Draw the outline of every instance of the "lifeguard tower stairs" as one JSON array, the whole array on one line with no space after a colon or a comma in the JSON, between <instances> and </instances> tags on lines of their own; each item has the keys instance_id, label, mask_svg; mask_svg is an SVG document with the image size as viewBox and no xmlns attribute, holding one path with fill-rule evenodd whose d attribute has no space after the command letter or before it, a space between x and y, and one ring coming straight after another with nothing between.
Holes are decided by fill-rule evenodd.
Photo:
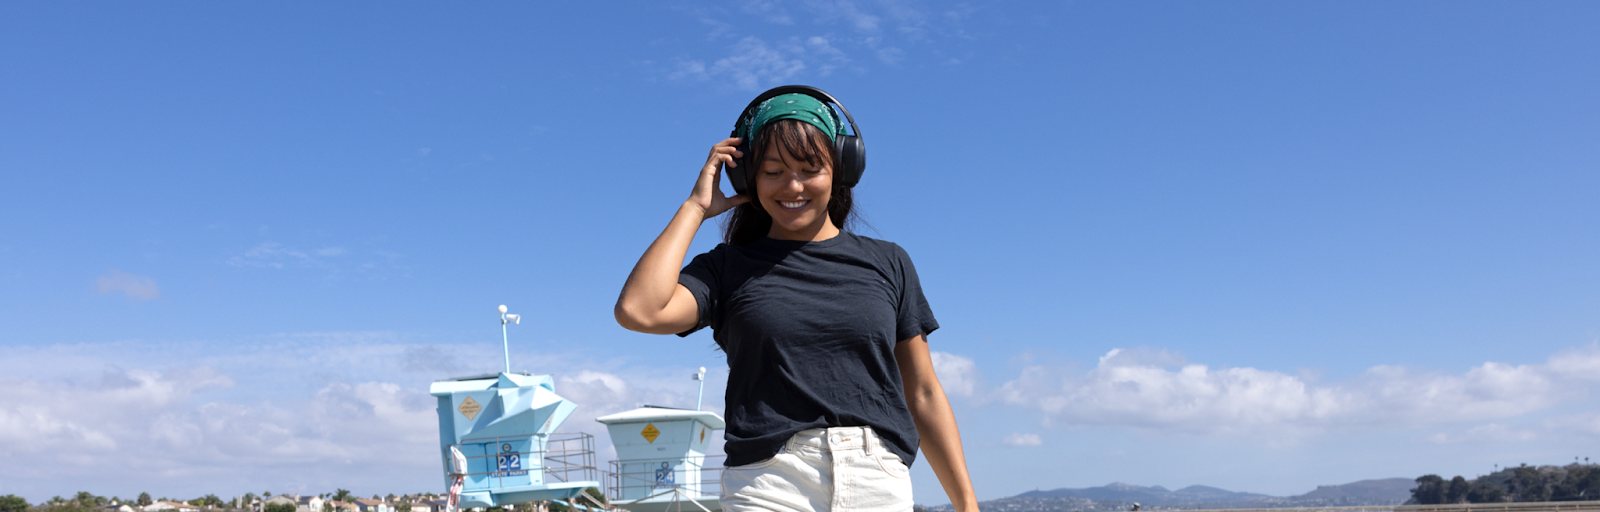
<instances>
[{"instance_id":1,"label":"lifeguard tower stairs","mask_svg":"<svg viewBox=\"0 0 1600 512\"><path fill-rule=\"evenodd\" d=\"M452 450L459 450L467 462L460 497L460 508L503 506L507 504L572 499L588 487L599 487L593 437L587 434L554 432L577 406L555 393L553 380L550 376L507 372L434 381L429 392L437 398L441 446L441 460L447 486L452 484Z\"/></svg>"}]
</instances>

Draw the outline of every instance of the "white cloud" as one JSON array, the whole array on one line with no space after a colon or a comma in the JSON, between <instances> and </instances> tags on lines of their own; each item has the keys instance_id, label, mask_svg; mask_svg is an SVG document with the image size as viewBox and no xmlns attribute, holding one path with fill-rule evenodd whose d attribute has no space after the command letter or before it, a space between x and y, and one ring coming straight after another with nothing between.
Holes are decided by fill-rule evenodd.
<instances>
[{"instance_id":1,"label":"white cloud","mask_svg":"<svg viewBox=\"0 0 1600 512\"><path fill-rule=\"evenodd\" d=\"M781 83L828 76L835 70L847 67L864 73L870 60L893 66L912 60L928 59L932 62L957 63L975 58L966 46L951 48L945 43L973 40L963 27L980 8L963 5L930 15L923 6L904 0L875 0L867 3L853 0L810 0L784 3L758 0L734 6L703 4L678 9L702 24L704 40L719 42L737 41L725 55L715 56L696 53L694 57L672 59L672 68L654 70L675 81L722 81L739 90L755 90Z\"/></svg>"},{"instance_id":2,"label":"white cloud","mask_svg":"<svg viewBox=\"0 0 1600 512\"><path fill-rule=\"evenodd\" d=\"M804 40L804 48L808 53L817 57L819 62L818 67L820 76L828 76L838 67L850 63L850 59L844 52L833 46L829 39L821 36L813 36Z\"/></svg>"},{"instance_id":3,"label":"white cloud","mask_svg":"<svg viewBox=\"0 0 1600 512\"><path fill-rule=\"evenodd\" d=\"M1414 427L1509 418L1545 409L1583 393L1581 386L1571 385L1600 352L1593 348L1558 353L1545 364L1516 365L1488 362L1457 375L1418 371L1396 366L1377 366L1344 383L1319 387L1298 376L1252 368L1217 368L1184 362L1182 358L1161 350L1111 350L1094 367L1083 374L1048 365L1025 366L1019 377L1003 384L997 394L1006 403L1040 410L1051 424L1125 426L1197 433L1269 433L1286 437L1331 428ZM1489 435L1491 429L1473 435Z\"/></svg>"},{"instance_id":4,"label":"white cloud","mask_svg":"<svg viewBox=\"0 0 1600 512\"><path fill-rule=\"evenodd\" d=\"M739 89L754 90L786 81L807 68L805 63L791 52L769 46L758 37L744 37L733 46L729 55L707 65L699 61L680 62L669 78L682 79L724 81Z\"/></svg>"},{"instance_id":5,"label":"white cloud","mask_svg":"<svg viewBox=\"0 0 1600 512\"><path fill-rule=\"evenodd\" d=\"M328 258L341 256L347 253L346 248L333 246L312 250L302 250L285 247L275 242L263 242L230 259L228 263L233 266L244 267L284 268L289 267L314 267L325 266Z\"/></svg>"},{"instance_id":6,"label":"white cloud","mask_svg":"<svg viewBox=\"0 0 1600 512\"><path fill-rule=\"evenodd\" d=\"M263 242L225 260L227 265L244 268L299 269L322 269L336 275L346 271L353 271L368 278L382 279L396 275L405 275L409 269L400 262L404 256L393 252L369 247L362 251L354 251L342 246L329 246L313 249L292 248L276 242Z\"/></svg>"},{"instance_id":7,"label":"white cloud","mask_svg":"<svg viewBox=\"0 0 1600 512\"><path fill-rule=\"evenodd\" d=\"M769 44L758 37L745 37L732 46L728 55L709 63L699 60L682 60L677 62L673 70L667 74L668 79L683 81L710 81L726 83L737 89L756 90L785 83L795 82L803 74L826 77L842 66L850 65L852 61L846 53L835 46L833 40L826 36L815 35L806 37L792 37Z\"/></svg>"},{"instance_id":8,"label":"white cloud","mask_svg":"<svg viewBox=\"0 0 1600 512\"><path fill-rule=\"evenodd\" d=\"M1544 421L1544 425L1548 430L1589 437L1600 438L1600 412L1585 413L1552 417Z\"/></svg>"},{"instance_id":9,"label":"white cloud","mask_svg":"<svg viewBox=\"0 0 1600 512\"><path fill-rule=\"evenodd\" d=\"M1003 439L1004 443L1011 446L1024 447L1041 446L1043 442L1039 435L1033 434L1014 433Z\"/></svg>"},{"instance_id":10,"label":"white cloud","mask_svg":"<svg viewBox=\"0 0 1600 512\"><path fill-rule=\"evenodd\" d=\"M935 372L947 396L972 397L976 393L979 383L979 375L973 360L964 357L942 352L934 351L930 353Z\"/></svg>"},{"instance_id":11,"label":"white cloud","mask_svg":"<svg viewBox=\"0 0 1600 512\"><path fill-rule=\"evenodd\" d=\"M284 247L274 242L264 242L247 250L243 253L230 259L228 263L233 266L240 267L259 267L280 269L289 266L312 266L318 263L318 259L304 251Z\"/></svg>"},{"instance_id":12,"label":"white cloud","mask_svg":"<svg viewBox=\"0 0 1600 512\"><path fill-rule=\"evenodd\" d=\"M445 377L496 371L501 359L499 344L444 346L408 343L403 336L390 333L299 333L217 343L113 343L0 348L0 359L13 369L0 382L0 472L8 490L37 500L72 493L71 482L107 481L96 493L130 495L146 489L179 496L251 492L322 492L338 487L381 493L444 489L438 475L436 400L426 392L431 381ZM612 456L604 427L592 419L645 404L693 408L696 390L690 368L633 367L583 354L513 352L513 360L539 361L542 368L587 368L557 375L557 392L580 406L559 431L595 434L601 462ZM708 373L706 409L719 411L726 371ZM104 369L85 375L83 368Z\"/></svg>"},{"instance_id":13,"label":"white cloud","mask_svg":"<svg viewBox=\"0 0 1600 512\"><path fill-rule=\"evenodd\" d=\"M154 433L172 431L157 421L146 426L146 420L156 419L197 392L211 388L233 386L232 380L211 368L197 367L164 372L107 370L98 380L84 383L62 382L44 382L32 379L9 377L0 380L0 387L8 390L0 400L0 455L31 454L55 454L69 456L88 450L137 449ZM120 418L140 418L138 424L116 420ZM31 471L50 470L31 467Z\"/></svg>"},{"instance_id":14,"label":"white cloud","mask_svg":"<svg viewBox=\"0 0 1600 512\"><path fill-rule=\"evenodd\" d=\"M879 60L885 64L894 65L899 64L904 57L904 52L898 48L894 47L887 47L876 50L876 54Z\"/></svg>"},{"instance_id":15,"label":"white cloud","mask_svg":"<svg viewBox=\"0 0 1600 512\"><path fill-rule=\"evenodd\" d=\"M1590 347L1584 348L1571 349L1558 354L1550 359L1549 366L1554 372L1564 378L1579 380L1600 380L1600 345L1591 345Z\"/></svg>"},{"instance_id":16,"label":"white cloud","mask_svg":"<svg viewBox=\"0 0 1600 512\"><path fill-rule=\"evenodd\" d=\"M1447 444L1470 442L1478 443L1493 442L1527 441L1535 439L1539 436L1534 431L1509 427L1505 425L1493 423L1471 428L1459 434L1439 433L1429 436L1428 440L1436 443Z\"/></svg>"},{"instance_id":17,"label":"white cloud","mask_svg":"<svg viewBox=\"0 0 1600 512\"><path fill-rule=\"evenodd\" d=\"M782 25L790 25L794 23L793 19L781 3L770 0L756 0L741 3L740 9L743 13L755 16L765 22Z\"/></svg>"},{"instance_id":18,"label":"white cloud","mask_svg":"<svg viewBox=\"0 0 1600 512\"><path fill-rule=\"evenodd\" d=\"M860 32L877 32L882 17L871 13L849 0L812 0L806 4L812 12L818 15L821 20L831 23L840 20L850 27Z\"/></svg>"},{"instance_id":19,"label":"white cloud","mask_svg":"<svg viewBox=\"0 0 1600 512\"><path fill-rule=\"evenodd\" d=\"M160 297L161 292L155 281L150 277L128 274L112 269L107 274L97 278L96 282L98 293L105 294L120 292L129 297L144 300L152 300Z\"/></svg>"}]
</instances>

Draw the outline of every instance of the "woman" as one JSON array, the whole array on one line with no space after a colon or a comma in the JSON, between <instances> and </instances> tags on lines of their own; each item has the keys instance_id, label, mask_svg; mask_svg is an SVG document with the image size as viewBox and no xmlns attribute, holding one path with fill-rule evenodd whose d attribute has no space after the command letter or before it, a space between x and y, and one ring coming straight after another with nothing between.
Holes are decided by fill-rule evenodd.
<instances>
[{"instance_id":1,"label":"woman","mask_svg":"<svg viewBox=\"0 0 1600 512\"><path fill-rule=\"evenodd\" d=\"M954 417L933 369L926 336L937 328L908 255L898 245L845 232L851 213L853 177L835 181L839 161L834 139L846 136L825 92L778 94L742 114L733 137L714 144L689 197L633 269L616 304L615 315L620 325L637 332L686 335L709 325L730 363L722 508L736 512L766 510L793 512L906 511L913 507L908 468L920 447L958 512L977 512ZM679 270L696 230L704 221L733 209L724 231L725 242ZM744 192L727 198L719 188L721 166L743 173ZM749 139L750 159L738 148Z\"/></svg>"}]
</instances>

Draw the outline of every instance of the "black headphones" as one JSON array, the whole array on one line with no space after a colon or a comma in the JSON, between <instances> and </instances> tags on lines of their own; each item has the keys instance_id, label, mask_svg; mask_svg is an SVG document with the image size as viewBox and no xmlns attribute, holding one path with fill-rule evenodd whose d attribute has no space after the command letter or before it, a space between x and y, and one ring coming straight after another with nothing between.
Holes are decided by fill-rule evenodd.
<instances>
[{"instance_id":1,"label":"black headphones","mask_svg":"<svg viewBox=\"0 0 1600 512\"><path fill-rule=\"evenodd\" d=\"M865 167L865 150L860 131L848 110L836 99L826 92L814 87L801 85L787 85L771 89L757 96L740 115L730 136L744 138L737 148L745 156L736 158L736 167L724 166L723 171L736 192L742 194L747 192L747 171L753 171L751 144L751 137L745 137L743 127L754 115L762 102L780 95L795 93L808 95L843 113L851 128L851 135L834 134L834 152L833 173L835 185L848 188L856 186L863 174Z\"/></svg>"}]
</instances>

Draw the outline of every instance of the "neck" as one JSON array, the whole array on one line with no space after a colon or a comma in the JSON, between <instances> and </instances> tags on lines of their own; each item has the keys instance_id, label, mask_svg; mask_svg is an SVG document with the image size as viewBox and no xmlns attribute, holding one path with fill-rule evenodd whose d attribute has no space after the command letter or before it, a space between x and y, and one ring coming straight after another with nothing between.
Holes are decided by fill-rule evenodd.
<instances>
[{"instance_id":1,"label":"neck","mask_svg":"<svg viewBox=\"0 0 1600 512\"><path fill-rule=\"evenodd\" d=\"M830 216L824 216L819 223L794 231L784 230L774 222L767 236L774 239L783 240L816 242L827 240L839 235L842 231L832 224Z\"/></svg>"}]
</instances>

